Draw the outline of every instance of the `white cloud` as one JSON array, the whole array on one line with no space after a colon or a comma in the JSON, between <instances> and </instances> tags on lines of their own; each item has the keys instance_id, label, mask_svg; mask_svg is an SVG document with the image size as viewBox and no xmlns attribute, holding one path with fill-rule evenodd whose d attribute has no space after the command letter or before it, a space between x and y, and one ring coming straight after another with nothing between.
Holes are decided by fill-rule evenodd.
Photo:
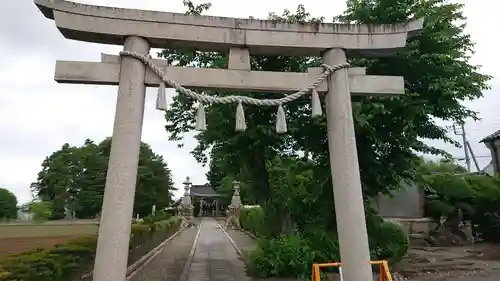
<instances>
[{"instance_id":1,"label":"white cloud","mask_svg":"<svg viewBox=\"0 0 500 281\"><path fill-rule=\"evenodd\" d=\"M66 40L58 31L53 22L45 18L30 0L19 1L0 1L0 19L10 23L0 25L2 62L0 68L0 184L12 190L23 203L30 199L29 184L36 180L36 175L44 158L56 150L64 143L79 144L86 138L98 140L111 135L112 131L116 92L116 87L56 84L53 80L55 59L99 61L101 52L118 53L120 46L107 46ZM194 183L204 183L206 168L201 167L188 152L196 145L192 137L186 139L184 148L180 149L173 143L168 141L162 114L154 110L154 90L149 88L143 130L143 141L148 142L156 152L162 154L172 170L179 195L182 191L182 182L186 176L192 177ZM473 62L484 66L484 71L495 76L500 72L492 59L496 57L494 37L495 19L493 14L500 6L495 0L464 0L469 21L468 29L477 45ZM303 0L276 1L261 0L243 1L211 0L213 6L208 14L221 16L244 17L252 16L265 18L270 11L280 13L285 7L293 11ZM496 113L500 100L495 93L500 90L500 86L485 94L484 99L470 103L474 108L480 111L485 120L480 123L466 123L473 148L478 155L488 154L484 147L476 142L482 137L496 129L500 123ZM180 12L185 12L181 0L170 1L160 0L79 0L88 4ZM324 16L327 20L340 13L344 8L343 1L311 0L306 3L306 7L313 16ZM456 156L463 155L460 150L449 148Z\"/></svg>"}]
</instances>

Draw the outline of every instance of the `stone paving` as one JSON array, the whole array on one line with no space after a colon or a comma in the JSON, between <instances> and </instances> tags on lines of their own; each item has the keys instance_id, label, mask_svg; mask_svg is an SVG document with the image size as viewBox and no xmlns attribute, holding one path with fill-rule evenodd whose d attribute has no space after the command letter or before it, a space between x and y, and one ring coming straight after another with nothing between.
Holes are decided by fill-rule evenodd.
<instances>
[{"instance_id":1,"label":"stone paving","mask_svg":"<svg viewBox=\"0 0 500 281\"><path fill-rule=\"evenodd\" d=\"M166 244L163 250L150 262L133 277L130 281L178 281L184 266L189 257L191 248L195 239L198 230L195 228L189 228L184 230Z\"/></svg>"},{"instance_id":2,"label":"stone paving","mask_svg":"<svg viewBox=\"0 0 500 281\"><path fill-rule=\"evenodd\" d=\"M237 252L230 240L216 220L206 217L203 221L197 220L197 227L188 228L184 230L166 244L164 249L150 262L134 276L129 281L248 281L253 280L246 276L246 271L244 263Z\"/></svg>"},{"instance_id":3,"label":"stone paving","mask_svg":"<svg viewBox=\"0 0 500 281\"><path fill-rule=\"evenodd\" d=\"M244 263L240 258L236 250L226 235L221 228L220 224L215 219L204 219L200 226L200 233L190 267L189 272L186 277L186 281L249 281L252 279L246 276Z\"/></svg>"}]
</instances>

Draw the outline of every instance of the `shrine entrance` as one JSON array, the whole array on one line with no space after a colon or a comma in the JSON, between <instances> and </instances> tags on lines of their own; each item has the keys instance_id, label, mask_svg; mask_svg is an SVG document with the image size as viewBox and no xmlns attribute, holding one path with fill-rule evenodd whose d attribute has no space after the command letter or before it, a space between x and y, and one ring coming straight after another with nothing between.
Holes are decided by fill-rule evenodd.
<instances>
[{"instance_id":1,"label":"shrine entrance","mask_svg":"<svg viewBox=\"0 0 500 281\"><path fill-rule=\"evenodd\" d=\"M408 38L417 34L423 28L423 18L404 23L376 25L327 23L294 24L263 20L187 15L157 11L138 10L95 6L60 0L33 0L43 15L54 22L61 33L68 39L94 43L123 45L123 50L117 55L103 55L100 62L56 61L55 76L56 82L101 85L118 85L118 91L114 124L98 238L93 276L94 281L125 281L142 130L144 118L146 87L158 87L157 110L167 110L166 87L173 88L180 94L198 103L195 130L206 131L205 105L224 104L237 106L234 124L227 120L213 120L235 125L235 130L242 132L247 128L243 106L276 107L276 134L288 133L285 105L306 96L310 97L311 118L320 117L325 109L333 195L343 275L345 280L372 280L372 273L360 173L355 135L351 95L374 96L405 95L404 77L367 75L364 67L349 68L347 54L354 53L370 56L388 56L405 47ZM228 55L228 64L226 69L171 66L169 61L151 58L150 48L167 48L180 49L193 47L198 51L217 52ZM302 72L276 72L251 69L251 55L279 56L290 55L322 58L322 66ZM218 198L210 187L195 188L189 193L189 181L186 181L185 193L181 203L184 208L182 216L192 218L193 210L190 194L196 198ZM233 92L259 92L282 93L282 97L273 99L234 95L205 95L203 89ZM321 102L324 93L325 107Z\"/></svg>"},{"instance_id":2,"label":"shrine entrance","mask_svg":"<svg viewBox=\"0 0 500 281\"><path fill-rule=\"evenodd\" d=\"M194 214L199 217L213 217L222 216L220 200L221 196L212 188L208 185L192 185L190 189L190 196L194 206Z\"/></svg>"}]
</instances>

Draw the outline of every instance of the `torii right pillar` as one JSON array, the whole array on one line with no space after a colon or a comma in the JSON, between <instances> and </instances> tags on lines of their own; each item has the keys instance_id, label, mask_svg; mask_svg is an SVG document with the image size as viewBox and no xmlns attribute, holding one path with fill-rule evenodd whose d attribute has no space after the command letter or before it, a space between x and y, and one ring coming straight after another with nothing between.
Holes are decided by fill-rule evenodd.
<instances>
[{"instance_id":1,"label":"torii right pillar","mask_svg":"<svg viewBox=\"0 0 500 281\"><path fill-rule=\"evenodd\" d=\"M328 93L326 97L327 119L327 130L330 162L334 196L335 209L343 276L343 280L350 281L358 281L373 280L373 274L370 263L370 255L362 190L357 151L351 100L351 92L347 69L338 69L327 79ZM332 48L322 52L323 63L332 66L347 63L346 50L339 48ZM374 50L373 55L385 55L384 51ZM414 31L421 29L422 21L420 21ZM369 35L360 35L361 38L368 40Z\"/></svg>"},{"instance_id":2,"label":"torii right pillar","mask_svg":"<svg viewBox=\"0 0 500 281\"><path fill-rule=\"evenodd\" d=\"M362 191L355 135L350 92L347 73L347 69L339 69L328 78L328 93L326 97L328 142L334 198L338 237L343 270L343 279L349 281L358 281L373 280L373 274L369 263L370 257ZM339 48L327 50L323 55L323 63L329 65L343 64L347 62L345 51Z\"/></svg>"}]
</instances>

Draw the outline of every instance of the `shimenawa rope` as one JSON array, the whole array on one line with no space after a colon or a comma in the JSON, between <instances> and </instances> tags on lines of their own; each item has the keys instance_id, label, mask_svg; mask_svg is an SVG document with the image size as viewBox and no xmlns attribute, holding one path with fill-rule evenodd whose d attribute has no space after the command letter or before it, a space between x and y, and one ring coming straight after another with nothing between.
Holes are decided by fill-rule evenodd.
<instances>
[{"instance_id":1,"label":"shimenawa rope","mask_svg":"<svg viewBox=\"0 0 500 281\"><path fill-rule=\"evenodd\" d=\"M305 88L294 93L278 99L260 99L244 96L231 96L219 97L196 93L196 92L186 88L174 81L168 78L163 70L155 64L150 55L145 55L129 51L121 51L119 56L125 56L132 57L141 61L160 77L161 82L158 89L158 94L156 104L158 110L167 110L166 99L166 84L177 90L178 92L198 101L199 103L196 119L196 130L205 131L207 126L206 122L204 104L220 104L237 103L236 118L235 127L236 131L243 131L247 128L242 104L247 104L261 106L278 106L276 128L276 133L285 133L287 129L286 121L283 104L296 100L306 94L311 93L312 106L311 113L312 117L316 117L322 115L321 103L316 88L325 81L327 77L337 70L344 68L348 68L350 64L340 64L333 66L323 64L324 72L311 84Z\"/></svg>"}]
</instances>

